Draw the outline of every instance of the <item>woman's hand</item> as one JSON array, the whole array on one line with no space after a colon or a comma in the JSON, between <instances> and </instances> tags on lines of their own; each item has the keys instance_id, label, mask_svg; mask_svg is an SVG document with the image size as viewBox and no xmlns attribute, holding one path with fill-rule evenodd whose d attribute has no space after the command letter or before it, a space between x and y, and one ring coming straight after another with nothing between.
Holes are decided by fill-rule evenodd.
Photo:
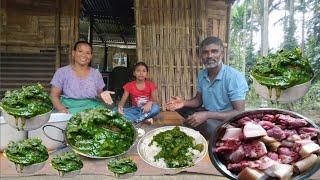
<instances>
[{"instance_id":1,"label":"woman's hand","mask_svg":"<svg viewBox=\"0 0 320 180\"><path fill-rule=\"evenodd\" d=\"M184 100L180 97L172 97L169 102L166 103L166 109L171 110L169 111L173 111L181 108L184 107Z\"/></svg>"},{"instance_id":2,"label":"woman's hand","mask_svg":"<svg viewBox=\"0 0 320 180\"><path fill-rule=\"evenodd\" d=\"M67 113L68 115L69 112L67 108L65 107L61 107L63 108L57 109L59 113Z\"/></svg>"},{"instance_id":3,"label":"woman's hand","mask_svg":"<svg viewBox=\"0 0 320 180\"><path fill-rule=\"evenodd\" d=\"M124 115L123 108L122 106L118 106L118 112L123 115Z\"/></svg>"},{"instance_id":4,"label":"woman's hand","mask_svg":"<svg viewBox=\"0 0 320 180\"><path fill-rule=\"evenodd\" d=\"M110 94L115 94L115 92L111 91L103 91L100 95L102 100L107 104L110 105L114 104L113 103L113 101Z\"/></svg>"},{"instance_id":5,"label":"woman's hand","mask_svg":"<svg viewBox=\"0 0 320 180\"><path fill-rule=\"evenodd\" d=\"M147 113L151 111L151 108L153 103L151 101L147 102L144 106L142 106L143 113Z\"/></svg>"}]
</instances>

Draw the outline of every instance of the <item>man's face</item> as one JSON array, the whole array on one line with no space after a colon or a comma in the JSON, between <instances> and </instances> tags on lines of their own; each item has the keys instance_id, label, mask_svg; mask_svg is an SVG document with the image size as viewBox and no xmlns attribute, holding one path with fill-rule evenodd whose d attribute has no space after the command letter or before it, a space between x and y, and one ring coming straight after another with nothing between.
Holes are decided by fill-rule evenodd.
<instances>
[{"instance_id":1,"label":"man's face","mask_svg":"<svg viewBox=\"0 0 320 180\"><path fill-rule=\"evenodd\" d=\"M221 64L222 62L223 55L223 51L220 47L220 46L215 44L212 44L205 46L202 52L201 56L202 62L206 68L214 68Z\"/></svg>"}]
</instances>

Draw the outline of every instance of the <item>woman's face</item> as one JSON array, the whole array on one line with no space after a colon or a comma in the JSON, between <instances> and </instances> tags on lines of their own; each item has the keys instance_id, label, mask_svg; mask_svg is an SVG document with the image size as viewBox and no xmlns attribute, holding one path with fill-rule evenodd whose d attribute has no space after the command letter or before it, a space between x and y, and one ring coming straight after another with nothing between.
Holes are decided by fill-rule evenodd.
<instances>
[{"instance_id":1,"label":"woman's face","mask_svg":"<svg viewBox=\"0 0 320 180\"><path fill-rule=\"evenodd\" d=\"M75 51L74 49L72 52L72 55L74 59L75 63L76 64L84 66L85 65L89 65L90 61L91 63L92 55L92 50L90 46L86 44L83 44L79 43Z\"/></svg>"},{"instance_id":2,"label":"woman's face","mask_svg":"<svg viewBox=\"0 0 320 180\"><path fill-rule=\"evenodd\" d=\"M147 70L145 66L139 65L141 66L137 66L134 71L134 75L138 81L139 80L142 81L146 79L147 75Z\"/></svg>"}]
</instances>

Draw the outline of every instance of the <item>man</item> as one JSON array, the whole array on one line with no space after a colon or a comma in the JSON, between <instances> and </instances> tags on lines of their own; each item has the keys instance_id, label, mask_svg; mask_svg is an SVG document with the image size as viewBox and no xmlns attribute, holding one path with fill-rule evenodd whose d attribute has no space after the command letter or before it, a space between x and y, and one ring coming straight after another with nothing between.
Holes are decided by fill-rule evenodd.
<instances>
[{"instance_id":1,"label":"man","mask_svg":"<svg viewBox=\"0 0 320 180\"><path fill-rule=\"evenodd\" d=\"M198 73L197 92L195 97L189 100L185 100L180 97L174 97L166 104L166 108L171 111L175 110L186 119L185 124L198 130L208 139L218 126L231 117L245 109L245 95L248 90L248 86L244 76L239 72L233 68L222 63L224 55L223 44L219 38L215 37L208 37L202 41L200 45L200 57L205 68Z\"/></svg>"}]
</instances>

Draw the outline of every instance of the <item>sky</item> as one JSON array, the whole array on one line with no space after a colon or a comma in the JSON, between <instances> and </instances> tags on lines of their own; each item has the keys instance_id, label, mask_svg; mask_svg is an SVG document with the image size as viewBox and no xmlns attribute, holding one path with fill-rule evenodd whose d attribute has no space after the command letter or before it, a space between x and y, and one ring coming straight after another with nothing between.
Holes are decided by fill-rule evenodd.
<instances>
[{"instance_id":1,"label":"sky","mask_svg":"<svg viewBox=\"0 0 320 180\"><path fill-rule=\"evenodd\" d=\"M285 11L283 10L273 10L269 15L269 48L273 51L275 51L281 48L281 44L283 41L284 32L283 31L283 26L282 22L278 22L281 18L285 16ZM298 41L298 43L301 43L301 38L302 26L301 28L302 20L302 13L296 11L295 14L295 21L297 28L295 34L296 37ZM254 33L254 38L253 40L255 44L255 51L258 51L260 48L261 34L260 30L259 32ZM307 20L311 18L312 16L312 12L307 12L305 15L305 19ZM295 5L299 5L296 2ZM305 38L306 36L306 31L305 33ZM280 8L283 9L283 7Z\"/></svg>"}]
</instances>

